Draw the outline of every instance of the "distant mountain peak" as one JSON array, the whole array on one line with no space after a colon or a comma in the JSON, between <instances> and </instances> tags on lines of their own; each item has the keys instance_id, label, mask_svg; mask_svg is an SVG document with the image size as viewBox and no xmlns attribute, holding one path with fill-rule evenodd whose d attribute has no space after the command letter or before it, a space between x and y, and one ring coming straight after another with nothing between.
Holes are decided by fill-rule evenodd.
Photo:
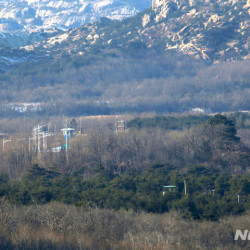
<instances>
[{"instance_id":1,"label":"distant mountain peak","mask_svg":"<svg viewBox=\"0 0 250 250\"><path fill-rule=\"evenodd\" d=\"M122 19L129 16L132 16L146 8L150 7L151 3L151 0L142 0L138 3L135 3L131 0L77 0L73 1L65 0L58 1L46 0L6 0L4 1L0 1L0 31L8 33L17 33L26 32L30 33L53 28L57 28L66 29L79 26L87 23L96 21L105 16L111 19Z\"/></svg>"}]
</instances>

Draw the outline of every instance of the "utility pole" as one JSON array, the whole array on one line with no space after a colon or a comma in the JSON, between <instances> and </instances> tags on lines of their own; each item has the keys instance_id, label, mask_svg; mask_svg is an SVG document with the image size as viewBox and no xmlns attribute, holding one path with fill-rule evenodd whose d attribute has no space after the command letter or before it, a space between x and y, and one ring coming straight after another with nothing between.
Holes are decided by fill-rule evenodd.
<instances>
[{"instance_id":1,"label":"utility pole","mask_svg":"<svg viewBox=\"0 0 250 250\"><path fill-rule=\"evenodd\" d=\"M30 140L35 138L30 138L29 136L29 155L31 150Z\"/></svg>"},{"instance_id":2,"label":"utility pole","mask_svg":"<svg viewBox=\"0 0 250 250\"><path fill-rule=\"evenodd\" d=\"M237 195L238 199L238 204L240 201L240 195L239 194Z\"/></svg>"},{"instance_id":3,"label":"utility pole","mask_svg":"<svg viewBox=\"0 0 250 250\"><path fill-rule=\"evenodd\" d=\"M40 141L39 130L39 126L38 124L37 133L37 138L38 136L37 141L38 141L37 146L38 153L40 153Z\"/></svg>"},{"instance_id":4,"label":"utility pole","mask_svg":"<svg viewBox=\"0 0 250 250\"><path fill-rule=\"evenodd\" d=\"M82 134L82 129L81 126L82 128L81 123L81 116L80 118L80 134Z\"/></svg>"},{"instance_id":5,"label":"utility pole","mask_svg":"<svg viewBox=\"0 0 250 250\"><path fill-rule=\"evenodd\" d=\"M26 130L26 118L24 113L24 133Z\"/></svg>"},{"instance_id":6,"label":"utility pole","mask_svg":"<svg viewBox=\"0 0 250 250\"><path fill-rule=\"evenodd\" d=\"M37 153L37 133L36 128L33 135L34 136L35 144L35 149Z\"/></svg>"},{"instance_id":7,"label":"utility pole","mask_svg":"<svg viewBox=\"0 0 250 250\"><path fill-rule=\"evenodd\" d=\"M43 148L44 150L47 149L47 134L46 136L44 132L42 138L43 136Z\"/></svg>"},{"instance_id":8,"label":"utility pole","mask_svg":"<svg viewBox=\"0 0 250 250\"><path fill-rule=\"evenodd\" d=\"M69 162L68 153L68 129L66 132L66 158L67 164Z\"/></svg>"},{"instance_id":9,"label":"utility pole","mask_svg":"<svg viewBox=\"0 0 250 250\"><path fill-rule=\"evenodd\" d=\"M187 194L186 185L186 180L184 180L184 190L185 196Z\"/></svg>"}]
</instances>

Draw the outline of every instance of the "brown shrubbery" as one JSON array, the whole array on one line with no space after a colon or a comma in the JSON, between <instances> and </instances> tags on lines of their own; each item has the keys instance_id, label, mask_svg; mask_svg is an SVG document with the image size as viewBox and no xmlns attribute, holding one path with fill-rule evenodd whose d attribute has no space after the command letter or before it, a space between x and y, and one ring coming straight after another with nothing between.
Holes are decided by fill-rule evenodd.
<instances>
[{"instance_id":1,"label":"brown shrubbery","mask_svg":"<svg viewBox=\"0 0 250 250\"><path fill-rule=\"evenodd\" d=\"M0 243L1 249L231 249L249 249L250 242L239 240L234 242L234 235L237 228L243 230L248 229L250 222L250 218L249 214L236 217L228 217L217 222L183 220L175 210L169 213L161 214L136 213L129 211L116 211L100 209L85 209L57 203L52 203L44 205L36 205L25 207L13 207L4 201L1 201L0 210Z\"/></svg>"}]
</instances>

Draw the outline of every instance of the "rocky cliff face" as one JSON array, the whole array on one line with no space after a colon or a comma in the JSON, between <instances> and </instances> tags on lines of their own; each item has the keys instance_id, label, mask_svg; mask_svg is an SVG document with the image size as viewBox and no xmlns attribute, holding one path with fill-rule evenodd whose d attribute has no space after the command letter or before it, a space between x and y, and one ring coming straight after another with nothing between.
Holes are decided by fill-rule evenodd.
<instances>
[{"instance_id":1,"label":"rocky cliff face","mask_svg":"<svg viewBox=\"0 0 250 250\"><path fill-rule=\"evenodd\" d=\"M143 36L148 37L153 33L166 41L166 49L175 49L187 54L191 54L209 61L226 60L245 59L249 58L249 28L250 0L219 0L215 1L211 0L207 0L203 1L199 0L153 0L153 14L151 14L155 23L148 22L146 26L144 21L144 27ZM150 39L148 46L154 45L155 39Z\"/></svg>"}]
</instances>

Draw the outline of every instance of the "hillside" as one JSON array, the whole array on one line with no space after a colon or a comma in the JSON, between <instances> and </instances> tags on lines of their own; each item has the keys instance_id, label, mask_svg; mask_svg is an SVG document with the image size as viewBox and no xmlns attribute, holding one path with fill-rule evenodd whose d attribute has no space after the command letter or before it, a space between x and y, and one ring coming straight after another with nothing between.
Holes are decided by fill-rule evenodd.
<instances>
[{"instance_id":1,"label":"hillside","mask_svg":"<svg viewBox=\"0 0 250 250\"><path fill-rule=\"evenodd\" d=\"M211 1L189 0L161 1L155 0L154 9L156 13L155 21L157 24L144 30L145 37L154 32L160 33L160 37L164 37L166 45L166 49L176 49L184 53L215 62L216 60L223 61L245 59L249 58L249 12L250 2L245 0L231 1Z\"/></svg>"},{"instance_id":2,"label":"hillside","mask_svg":"<svg viewBox=\"0 0 250 250\"><path fill-rule=\"evenodd\" d=\"M101 18L99 22L91 23L50 36L34 44L13 50L1 50L0 55L5 55L9 60L4 69L8 69L10 73L4 73L0 76L2 91L1 99L2 103L11 102L46 102L48 113L59 112L68 112L76 114L103 113L131 111L183 112L199 107L211 112L250 110L249 101L249 1L180 1L165 1L153 2L153 8L147 9L135 16L120 21Z\"/></svg>"},{"instance_id":3,"label":"hillside","mask_svg":"<svg viewBox=\"0 0 250 250\"><path fill-rule=\"evenodd\" d=\"M0 48L19 48L27 45L31 45L44 39L63 33L59 31L65 31L70 28L78 27L87 23L98 21L102 17L107 17L113 20L120 20L134 15L151 5L151 0L143 0L138 3L128 0L124 1L116 0L89 0L67 1L67 0L58 2L47 0L38 1L24 0L8 1L0 1ZM15 60L15 58L10 58L11 63L18 63L28 59L24 57L20 60ZM8 65L8 58L1 58L0 59L3 63Z\"/></svg>"},{"instance_id":4,"label":"hillside","mask_svg":"<svg viewBox=\"0 0 250 250\"><path fill-rule=\"evenodd\" d=\"M11 33L21 33L25 32L29 33L56 28L62 29L66 29L79 26L87 23L96 21L105 16L114 19L118 19L120 20L133 15L144 9L149 7L151 4L151 0L144 0L135 3L130 0L120 1L122 0L78 0L74 1L64 0L60 1L42 0L18 0L12 1L10 0L0 1L0 32Z\"/></svg>"},{"instance_id":5,"label":"hillside","mask_svg":"<svg viewBox=\"0 0 250 250\"><path fill-rule=\"evenodd\" d=\"M122 22L110 22L106 18L100 23L95 23L71 30L42 42L40 42L33 46L25 47L26 50L31 50L48 51L55 54L59 46L61 52L70 53L83 53L87 51L92 47L96 45L108 48L116 46L124 48L130 43L136 41L142 42L147 48L160 46L168 50L173 50L199 58L213 62L220 61L229 61L249 58L249 11L250 3L245 0L233 1L192 1L178 0L172 1L167 0L154 3L153 10L149 9L133 18L130 18Z\"/></svg>"}]
</instances>

